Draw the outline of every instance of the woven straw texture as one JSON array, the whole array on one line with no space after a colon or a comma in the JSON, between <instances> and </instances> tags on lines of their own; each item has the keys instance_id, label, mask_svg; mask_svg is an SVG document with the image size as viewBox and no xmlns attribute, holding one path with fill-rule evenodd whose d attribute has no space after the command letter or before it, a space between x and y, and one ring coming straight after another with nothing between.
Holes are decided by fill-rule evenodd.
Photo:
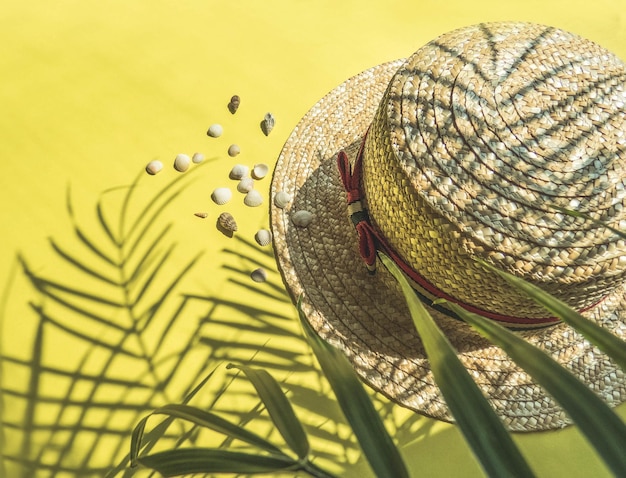
<instances>
[{"instance_id":1,"label":"woven straw texture","mask_svg":"<svg viewBox=\"0 0 626 478\"><path fill-rule=\"evenodd\" d=\"M579 309L598 303L584 314L622 338L626 338L623 242L607 231L555 212L551 205L581 209L595 218L623 227L624 172L624 67L619 60L595 44L560 30L529 24L504 23L473 26L443 35L419 50L410 59L377 66L344 82L316 104L294 129L279 158L272 183L272 194L287 191L294 200L283 209L272 205L271 218L277 261L285 282L294 299L304 293L303 310L318 333L345 352L359 374L371 386L402 405L438 419L452 420L432 376L423 350L398 287L384 268L369 276L359 256L356 233L348 217L344 190L334 161L339 150L354 156L369 127L363 160L363 189L372 221L403 259L440 289L468 303L503 314L542 318L546 313L475 265L470 257L479 256L544 287ZM558 428L570 423L558 406L498 348L491 345L462 323L431 308L431 312L458 352L462 361L510 429L521 431ZM626 377L610 360L564 324L517 333L549 353L614 406L626 398ZM311 211L314 220L305 228L295 226L290 218L298 210Z\"/></svg>"}]
</instances>

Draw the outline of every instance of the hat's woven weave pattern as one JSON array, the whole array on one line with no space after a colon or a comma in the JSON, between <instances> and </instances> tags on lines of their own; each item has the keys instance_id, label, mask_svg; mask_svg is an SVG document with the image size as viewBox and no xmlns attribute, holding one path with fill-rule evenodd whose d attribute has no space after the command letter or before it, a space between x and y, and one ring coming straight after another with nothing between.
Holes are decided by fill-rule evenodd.
<instances>
[{"instance_id":1,"label":"hat's woven weave pattern","mask_svg":"<svg viewBox=\"0 0 626 478\"><path fill-rule=\"evenodd\" d=\"M487 258L498 266L537 283L579 310L593 305L622 283L626 269L625 242L607 229L562 213L551 206L579 209L595 219L623 228L626 223L626 116L624 112L626 71L622 62L597 44L560 30L529 24L488 24L458 30L437 38L414 54L396 74L385 95L367 139L364 158L363 186L372 222L410 265L439 289L468 304L506 315L545 318L545 311L473 262L472 255Z\"/></svg>"},{"instance_id":2,"label":"hat's woven weave pattern","mask_svg":"<svg viewBox=\"0 0 626 478\"><path fill-rule=\"evenodd\" d=\"M567 274L550 272L557 258L542 252L530 253L536 242L519 239L551 230L541 222L547 205L532 204L530 218L519 212L493 212L523 222L499 242L481 242L474 210L494 196L486 194L482 201L450 209L473 227L470 231L455 222L437 199L442 195L435 186L446 186L431 179L421 186L429 194L421 196L409 178L423 177L399 152L406 150L400 135L392 135L381 123L395 117L385 109L376 111L396 71L415 71L415 66L403 67L404 60L375 66L343 82L315 104L295 127L280 153L272 181L271 194L284 191L293 196L293 201L283 209L274 204L270 207L275 256L285 283L294 300L302 296L302 309L310 323L320 335L343 351L364 381L395 401L421 413L446 420L453 419L433 379L429 363L397 284L383 266L371 276L360 259L357 234L349 217L345 191L336 164L337 153L345 149L352 161L366 133L378 152L388 151L387 161L370 159L370 174L384 175L374 169L387 167L396 184L389 179L379 199L369 188L370 207L379 204L392 217L388 220L377 214L376 221L397 230L414 227L418 194L425 215L418 218L428 236L412 242L415 247L437 240L438 261L435 272L451 280L446 268L453 267L453 255L466 254L457 267L473 267L465 249L480 254L479 246L497 262L498 247L507 249L522 265L533 261L566 286ZM429 307L429 311L457 351L460 359L506 425L513 430L524 431L564 427L570 420L557 404L501 350L463 323ZM516 334L549 354L613 406L626 400L626 376L621 369L564 323L550 327L520 331ZM622 162L604 160L606 169L602 174L589 165L577 168L589 175L584 181L562 184L579 188L569 197L563 189L552 195L567 205L586 188L590 188L583 198L596 219L620 218L621 200L616 173L610 172ZM626 339L626 284L584 315L620 338ZM580 241L557 248L558 254L576 248L587 257L602 238L586 232L591 225L564 216L553 231ZM594 257L610 257L620 261L616 249L623 248L605 231L598 231L611 239L605 249L597 245ZM521 185L520 176L535 173L522 163L509 162L505 174ZM291 215L305 208L315 216L307 228L295 227ZM506 28L533 31L542 38L555 31L531 25L506 24ZM592 184L611 177L616 187L602 187L606 197L596 199ZM404 191L411 202L396 210L388 202ZM405 103L394 103L404 109L409 122L418 119L407 95ZM607 260L593 265L610 282L619 280L620 268L613 279L606 269ZM608 90L619 91L622 67L615 63L617 83ZM477 115L473 128L477 137L486 119ZM516 140L507 128L498 132L503 142ZM460 167L458 179L472 184L476 181ZM528 233L528 221L539 225L537 231ZM443 167L424 163L433 171L444 171ZM452 244L458 239L468 241L465 247ZM444 55L447 48L440 48L433 56ZM399 100L402 96L388 96L385 101ZM489 24L478 31L497 30ZM567 54L570 44L563 46L562 56ZM552 174L568 174L562 167ZM484 191L494 189L487 180ZM426 255L426 265L436 260ZM598 59L607 52L596 50ZM613 132L615 145L621 137ZM487 235L497 227L484 228ZM460 166L467 168L467 162L458 160ZM447 241L439 240L435 233L440 233ZM461 37L477 30L469 28ZM480 269L473 272L485 279ZM510 117L506 124L517 125ZM573 292L581 284L574 282ZM514 240L521 250L514 250ZM470 281L464 289L474 287ZM513 165L521 170L514 174ZM469 280L466 274L458 280Z\"/></svg>"}]
</instances>

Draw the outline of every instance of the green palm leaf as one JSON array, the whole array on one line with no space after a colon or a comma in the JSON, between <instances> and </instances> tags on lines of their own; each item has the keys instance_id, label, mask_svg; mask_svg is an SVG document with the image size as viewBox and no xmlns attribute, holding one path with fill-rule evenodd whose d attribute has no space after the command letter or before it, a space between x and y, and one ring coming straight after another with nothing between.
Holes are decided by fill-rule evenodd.
<instances>
[{"instance_id":1,"label":"green palm leaf","mask_svg":"<svg viewBox=\"0 0 626 478\"><path fill-rule=\"evenodd\" d=\"M409 476L408 472L399 452L385 428L380 416L374 407L369 397L365 392L352 367L346 358L340 351L323 340L314 332L303 313L299 301L298 306L300 318L304 331L321 367L335 394L345 416L352 428L367 459L377 476L382 477L395 477L400 478Z\"/></svg>"},{"instance_id":2,"label":"green palm leaf","mask_svg":"<svg viewBox=\"0 0 626 478\"><path fill-rule=\"evenodd\" d=\"M408 305L414 323L424 345L435 380L443 395L449 408L466 440L488 476L498 477L505 476L530 477L534 475L501 422L458 358L455 350L438 327L400 270L393 261L383 254L380 254L381 260L399 283Z\"/></svg>"},{"instance_id":3,"label":"green palm leaf","mask_svg":"<svg viewBox=\"0 0 626 478\"><path fill-rule=\"evenodd\" d=\"M601 456L612 471L618 476L626 476L626 454L623 447L626 442L626 426L614 412L595 394L572 374L538 348L533 346L498 324L476 314L467 311L455 304L448 303L449 307L462 318L495 344L499 346L540 385L558 401Z\"/></svg>"}]
</instances>

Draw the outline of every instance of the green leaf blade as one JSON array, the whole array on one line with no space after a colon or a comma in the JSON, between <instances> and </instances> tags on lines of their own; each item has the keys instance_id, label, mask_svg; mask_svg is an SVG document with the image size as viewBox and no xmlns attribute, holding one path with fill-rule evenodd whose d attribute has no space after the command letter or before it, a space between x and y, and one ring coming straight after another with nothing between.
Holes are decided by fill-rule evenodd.
<instances>
[{"instance_id":1,"label":"green leaf blade","mask_svg":"<svg viewBox=\"0 0 626 478\"><path fill-rule=\"evenodd\" d=\"M385 255L379 254L382 262L400 284L415 325L424 345L435 380L443 395L449 408L466 440L488 476L507 476L530 477L534 475L505 428L457 356L455 350L438 327L396 264Z\"/></svg>"},{"instance_id":2,"label":"green leaf blade","mask_svg":"<svg viewBox=\"0 0 626 478\"><path fill-rule=\"evenodd\" d=\"M626 476L626 454L623 447L626 442L626 426L613 410L571 373L542 351L521 339L512 332L484 317L468 312L454 304L449 304L452 310L478 330L483 335L501 348L540 385L560 403L608 466L618 476Z\"/></svg>"},{"instance_id":3,"label":"green leaf blade","mask_svg":"<svg viewBox=\"0 0 626 478\"><path fill-rule=\"evenodd\" d=\"M242 365L234 365L230 364L227 368L236 368L244 372L255 388L267 411L276 427L283 437L286 443L302 461L307 458L310 450L308 439L300 421L295 414L289 401L277 382L268 372Z\"/></svg>"},{"instance_id":4,"label":"green leaf blade","mask_svg":"<svg viewBox=\"0 0 626 478\"><path fill-rule=\"evenodd\" d=\"M612 359L624 370L626 370L626 346L624 342L610 332L584 317L579 313L572 309L565 303L539 288L539 287L509 273L496 268L486 262L480 261L482 265L495 272L512 285L522 291L553 314L575 329Z\"/></svg>"},{"instance_id":5,"label":"green leaf blade","mask_svg":"<svg viewBox=\"0 0 626 478\"><path fill-rule=\"evenodd\" d=\"M280 472L298 468L298 462L288 458L281 458L273 456L266 456L212 448L181 448L156 453L138 458L138 462L142 465L157 471L166 477L197 473L229 473L252 474Z\"/></svg>"},{"instance_id":6,"label":"green leaf blade","mask_svg":"<svg viewBox=\"0 0 626 478\"><path fill-rule=\"evenodd\" d=\"M388 433L379 415L347 359L340 351L320 338L312 329L305 317L299 301L298 308L300 318L304 331L321 367L335 394L345 416L351 426L370 465L378 477L388 477L401 478L409 476L408 472L401 456Z\"/></svg>"},{"instance_id":7,"label":"green leaf blade","mask_svg":"<svg viewBox=\"0 0 626 478\"><path fill-rule=\"evenodd\" d=\"M153 411L152 414L162 414L188 421L201 427L208 428L226 435L231 438L242 441L274 454L284 455L279 448L257 435L239 426L235 425L228 421L211 412L187 405L172 404L168 404Z\"/></svg>"}]
</instances>

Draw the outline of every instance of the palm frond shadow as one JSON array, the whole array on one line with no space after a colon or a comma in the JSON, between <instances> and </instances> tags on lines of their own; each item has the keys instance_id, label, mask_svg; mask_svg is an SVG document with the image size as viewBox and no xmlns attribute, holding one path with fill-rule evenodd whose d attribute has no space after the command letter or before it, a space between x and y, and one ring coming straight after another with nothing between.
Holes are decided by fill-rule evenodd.
<instances>
[{"instance_id":1,"label":"palm frond shadow","mask_svg":"<svg viewBox=\"0 0 626 478\"><path fill-rule=\"evenodd\" d=\"M18 275L34 290L25 307L32 315L33 331L26 357L1 353L0 393L3 405L0 411L5 437L1 443L2 470L13 476L103 476L107 471L127 474L129 433L142 415L166 403L178 403L193 390L198 378L225 361L254 364L283 379L284 388L296 398L296 407L310 413L304 424L311 436L328 442L338 426L335 420L343 421L339 412L327 414L338 407L324 399L328 390L302 337L292 304L275 269L271 248L260 249L255 243L235 235L232 246L222 251L228 284L227 293L218 297L190 291L191 272L200 264L204 251L181 251L173 237L177 226L165 213L171 203L180 199L202 170L203 164L156 189L142 184L143 172L129 186L105 190L97 201L91 223L77 212L68 187L67 212L71 222L73 240L68 243L49 238L53 267L33 265L25 253L17 253ZM223 413L242 425L251 420L265 420L257 398L231 386L241 379L231 370L195 398L202 405ZM159 427L160 439L176 446L199 439L194 431L172 420ZM249 279L251 269L264 266L271 277L262 285ZM295 374L314 374L311 386L288 381ZM338 440L345 456L357 447L351 436ZM233 392L254 405L243 411L233 406ZM341 463L342 458L328 453L327 459ZM4 322L20 319L2 316ZM227 439L221 446L231 446Z\"/></svg>"}]
</instances>

